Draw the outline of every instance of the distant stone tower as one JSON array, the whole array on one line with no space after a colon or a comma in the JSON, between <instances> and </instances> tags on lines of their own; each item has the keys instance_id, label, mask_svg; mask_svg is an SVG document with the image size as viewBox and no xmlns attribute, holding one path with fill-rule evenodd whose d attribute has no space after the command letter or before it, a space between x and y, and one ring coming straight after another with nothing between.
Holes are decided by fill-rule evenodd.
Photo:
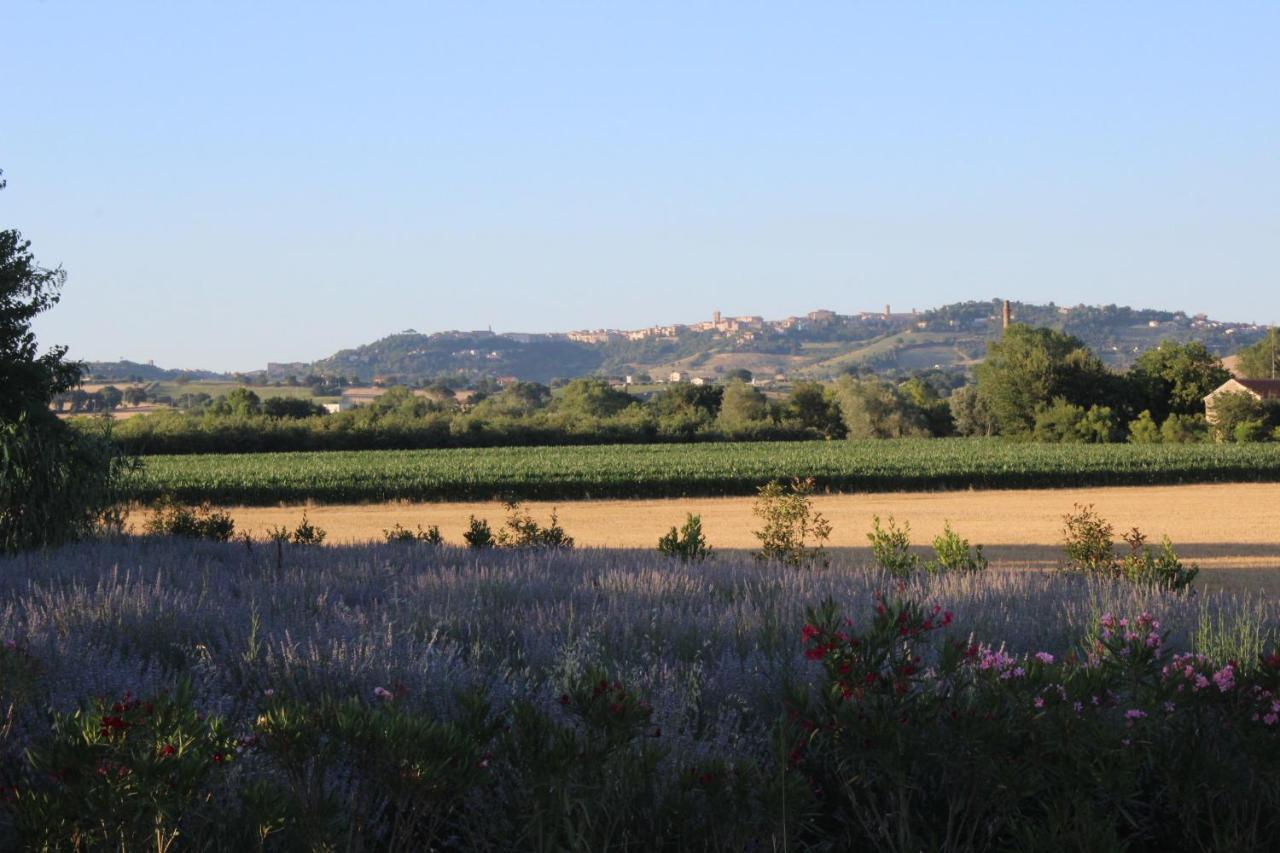
<instances>
[{"instance_id":1,"label":"distant stone tower","mask_svg":"<svg viewBox=\"0 0 1280 853\"><path fill-rule=\"evenodd\" d=\"M1004 300L1002 310L1002 329L1007 329L1011 323L1011 306L1009 300Z\"/></svg>"},{"instance_id":2,"label":"distant stone tower","mask_svg":"<svg viewBox=\"0 0 1280 853\"><path fill-rule=\"evenodd\" d=\"M886 303L883 316L886 321L890 318L891 314L890 304Z\"/></svg>"},{"instance_id":3,"label":"distant stone tower","mask_svg":"<svg viewBox=\"0 0 1280 853\"><path fill-rule=\"evenodd\" d=\"M718 326L721 322L721 313L718 309L713 312L713 323Z\"/></svg>"}]
</instances>

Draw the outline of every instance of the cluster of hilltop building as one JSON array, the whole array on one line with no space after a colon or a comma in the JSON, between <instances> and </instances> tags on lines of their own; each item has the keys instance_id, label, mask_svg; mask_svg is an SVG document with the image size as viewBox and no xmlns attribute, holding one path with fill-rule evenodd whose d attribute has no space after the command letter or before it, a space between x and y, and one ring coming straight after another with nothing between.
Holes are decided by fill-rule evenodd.
<instances>
[{"instance_id":1,"label":"cluster of hilltop building","mask_svg":"<svg viewBox=\"0 0 1280 853\"><path fill-rule=\"evenodd\" d=\"M621 341L638 341L657 338L674 338L685 332L715 332L734 335L749 339L766 330L783 331L851 319L862 321L897 321L910 320L918 315L916 311L906 314L893 314L888 304L882 313L866 312L843 316L831 310L821 309L810 312L804 316L793 316L778 320L767 320L757 315L725 317L718 310L714 311L710 320L691 324L658 325L634 330L601 329L572 331L565 336L570 340L585 343L607 343Z\"/></svg>"}]
</instances>

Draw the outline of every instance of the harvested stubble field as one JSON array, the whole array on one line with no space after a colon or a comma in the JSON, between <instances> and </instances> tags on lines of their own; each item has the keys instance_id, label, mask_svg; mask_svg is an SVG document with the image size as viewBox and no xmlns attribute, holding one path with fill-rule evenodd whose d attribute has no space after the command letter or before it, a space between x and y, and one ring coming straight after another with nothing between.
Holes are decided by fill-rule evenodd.
<instances>
[{"instance_id":1,"label":"harvested stubble field","mask_svg":"<svg viewBox=\"0 0 1280 853\"><path fill-rule=\"evenodd\" d=\"M975 544L983 544L995 569L1052 568L1061 560L1062 516L1076 504L1091 504L1121 532L1137 526L1157 544L1162 536L1169 535L1181 557L1204 568L1199 586L1280 590L1280 484L1214 484L1181 486L826 495L815 496L813 506L834 524L830 548L849 563L869 562L866 537L874 515L911 523L914 543L926 547L948 521L957 532ZM690 513L700 514L709 544L720 550L747 550L758 544L751 532L761 526L753 514L751 497L529 503L524 506L541 521L557 510L561 523L580 546L616 548L653 548L660 536ZM260 538L273 526L293 527L306 509L309 520L327 530L331 542L352 543L382 540L386 528L438 525L447 541L460 544L470 516L486 518L495 526L505 517L503 505L496 503L401 503L230 508L238 529Z\"/></svg>"}]
</instances>

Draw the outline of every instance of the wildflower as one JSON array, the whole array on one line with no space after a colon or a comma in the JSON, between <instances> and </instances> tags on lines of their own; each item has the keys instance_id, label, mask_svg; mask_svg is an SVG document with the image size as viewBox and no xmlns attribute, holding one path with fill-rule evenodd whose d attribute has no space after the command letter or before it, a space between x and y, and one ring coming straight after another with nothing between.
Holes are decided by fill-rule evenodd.
<instances>
[{"instance_id":1,"label":"wildflower","mask_svg":"<svg viewBox=\"0 0 1280 853\"><path fill-rule=\"evenodd\" d=\"M1131 721L1145 718L1148 716L1147 713L1139 709L1128 709L1124 715L1126 719Z\"/></svg>"},{"instance_id":2,"label":"wildflower","mask_svg":"<svg viewBox=\"0 0 1280 853\"><path fill-rule=\"evenodd\" d=\"M817 628L810 624L805 624L802 629L802 638L807 641L819 635L819 632Z\"/></svg>"},{"instance_id":3,"label":"wildflower","mask_svg":"<svg viewBox=\"0 0 1280 853\"><path fill-rule=\"evenodd\" d=\"M559 703L563 706L567 706L572 702L568 694L562 694L559 699Z\"/></svg>"},{"instance_id":4,"label":"wildflower","mask_svg":"<svg viewBox=\"0 0 1280 853\"><path fill-rule=\"evenodd\" d=\"M1037 696L1033 701L1034 707L1038 709L1043 709L1045 704L1044 698Z\"/></svg>"},{"instance_id":5,"label":"wildflower","mask_svg":"<svg viewBox=\"0 0 1280 853\"><path fill-rule=\"evenodd\" d=\"M374 688L373 692L375 697L382 700L387 701L391 700L393 698L393 694L388 690L380 686Z\"/></svg>"},{"instance_id":6,"label":"wildflower","mask_svg":"<svg viewBox=\"0 0 1280 853\"><path fill-rule=\"evenodd\" d=\"M1229 662L1227 665L1213 674L1213 681L1218 688L1220 692L1226 693L1234 687L1234 668Z\"/></svg>"},{"instance_id":7,"label":"wildflower","mask_svg":"<svg viewBox=\"0 0 1280 853\"><path fill-rule=\"evenodd\" d=\"M1034 655L1036 660L1043 664L1048 665L1052 664L1054 661L1054 657L1052 654L1045 652L1039 652Z\"/></svg>"},{"instance_id":8,"label":"wildflower","mask_svg":"<svg viewBox=\"0 0 1280 853\"><path fill-rule=\"evenodd\" d=\"M274 696L274 689L268 688L263 691L263 695L267 698L270 698Z\"/></svg>"},{"instance_id":9,"label":"wildflower","mask_svg":"<svg viewBox=\"0 0 1280 853\"><path fill-rule=\"evenodd\" d=\"M176 754L176 749L170 744L165 743L160 750L160 756L167 757Z\"/></svg>"}]
</instances>

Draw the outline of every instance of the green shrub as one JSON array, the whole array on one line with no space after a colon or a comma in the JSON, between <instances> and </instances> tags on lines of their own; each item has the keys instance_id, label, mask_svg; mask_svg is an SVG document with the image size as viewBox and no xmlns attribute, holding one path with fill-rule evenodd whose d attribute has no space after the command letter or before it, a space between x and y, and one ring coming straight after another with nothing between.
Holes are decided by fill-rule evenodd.
<instances>
[{"instance_id":1,"label":"green shrub","mask_svg":"<svg viewBox=\"0 0 1280 853\"><path fill-rule=\"evenodd\" d=\"M510 501L505 505L508 513L504 528L497 533L497 542L498 546L512 548L573 548L574 541L559 524L556 510L551 512L549 525L541 526L526 510L522 510L518 502Z\"/></svg>"},{"instance_id":2,"label":"green shrub","mask_svg":"<svg viewBox=\"0 0 1280 853\"><path fill-rule=\"evenodd\" d=\"M1090 573L1105 573L1110 571L1115 561L1113 547L1114 527L1094 510L1093 505L1075 504L1071 513L1064 514L1064 550L1068 560L1068 567L1074 570Z\"/></svg>"},{"instance_id":3,"label":"green shrub","mask_svg":"<svg viewBox=\"0 0 1280 853\"><path fill-rule=\"evenodd\" d=\"M437 546L444 544L444 540L438 525L433 525L425 530L419 525L412 531L398 523L391 528L382 530L387 543L412 543L417 542Z\"/></svg>"},{"instance_id":4,"label":"green shrub","mask_svg":"<svg viewBox=\"0 0 1280 853\"><path fill-rule=\"evenodd\" d=\"M1131 551L1121 558L1118 565L1118 573L1131 582L1167 589L1176 592L1187 592L1199 571L1197 565L1185 566L1178 557L1169 538L1165 536L1159 551L1145 546L1146 538L1136 527L1123 537Z\"/></svg>"},{"instance_id":5,"label":"green shrub","mask_svg":"<svg viewBox=\"0 0 1280 853\"><path fill-rule=\"evenodd\" d=\"M1130 550L1123 556L1116 556L1113 543L1114 527L1090 506L1084 507L1077 504L1072 512L1065 516L1065 549L1068 559L1068 569L1098 576L1122 579L1141 585L1162 588L1178 593L1187 593L1200 570L1196 565L1186 566L1181 562L1166 535L1159 550L1147 547L1145 535L1135 526L1123 538Z\"/></svg>"},{"instance_id":6,"label":"green shrub","mask_svg":"<svg viewBox=\"0 0 1280 853\"><path fill-rule=\"evenodd\" d=\"M153 535L174 536L195 539L208 539L216 541L229 541L234 533L234 521L228 514L205 503L195 507L190 507L170 497L164 497L153 507L153 514L144 527L146 532Z\"/></svg>"},{"instance_id":7,"label":"green shrub","mask_svg":"<svg viewBox=\"0 0 1280 853\"><path fill-rule=\"evenodd\" d=\"M910 552L910 525L905 521L900 529L891 515L886 529L882 527L880 517L876 515L873 519L873 530L867 534L875 560L882 568L896 576L905 576L919 568L919 558Z\"/></svg>"},{"instance_id":8,"label":"green shrub","mask_svg":"<svg viewBox=\"0 0 1280 853\"><path fill-rule=\"evenodd\" d=\"M764 527L754 533L762 547L756 554L758 559L774 560L796 567L818 563L827 566L823 544L830 538L831 526L825 517L813 510L811 497L814 487L814 480L795 478L788 487L775 480L759 488L757 499L753 507L753 513L764 521Z\"/></svg>"},{"instance_id":9,"label":"green shrub","mask_svg":"<svg viewBox=\"0 0 1280 853\"><path fill-rule=\"evenodd\" d=\"M308 519L305 510L298 526L291 532L290 541L295 545L321 545L328 534L324 529L311 524Z\"/></svg>"},{"instance_id":10,"label":"green shrub","mask_svg":"<svg viewBox=\"0 0 1280 853\"><path fill-rule=\"evenodd\" d=\"M663 555L679 559L684 562L701 561L708 557L711 549L707 545L702 529L700 516L689 513L684 524L679 530L674 526L658 542L658 551Z\"/></svg>"},{"instance_id":11,"label":"green shrub","mask_svg":"<svg viewBox=\"0 0 1280 853\"><path fill-rule=\"evenodd\" d=\"M969 541L962 538L951 529L950 522L945 522L943 533L933 540L934 558L925 565L930 572L946 572L950 571L969 572L986 571L989 561L984 557L982 544L971 549Z\"/></svg>"},{"instance_id":12,"label":"green shrub","mask_svg":"<svg viewBox=\"0 0 1280 853\"><path fill-rule=\"evenodd\" d=\"M497 543L487 520L477 519L474 515L469 517L469 528L464 532L463 537L467 547L473 550L482 550L495 547Z\"/></svg>"},{"instance_id":13,"label":"green shrub","mask_svg":"<svg viewBox=\"0 0 1280 853\"><path fill-rule=\"evenodd\" d=\"M1137 418L1129 423L1129 442L1139 444L1153 444L1160 443L1162 439L1161 430L1148 410L1144 410Z\"/></svg>"}]
</instances>

